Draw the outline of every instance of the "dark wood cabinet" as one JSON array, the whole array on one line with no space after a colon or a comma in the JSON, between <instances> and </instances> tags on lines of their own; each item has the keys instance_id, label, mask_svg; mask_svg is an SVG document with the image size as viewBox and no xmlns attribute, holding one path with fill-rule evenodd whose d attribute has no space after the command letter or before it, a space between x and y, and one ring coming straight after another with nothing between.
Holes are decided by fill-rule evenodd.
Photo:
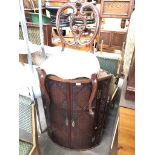
<instances>
[{"instance_id":1,"label":"dark wood cabinet","mask_svg":"<svg viewBox=\"0 0 155 155\"><path fill-rule=\"evenodd\" d=\"M40 83L42 83L41 88L44 106L46 117L48 129L48 133L53 141L61 146L73 149L87 149L95 146L99 144L101 140L106 119L109 105L108 98L111 78L112 76L104 72L104 74L100 74L98 78L96 93L94 95L91 105L90 104L90 99L94 90L93 84L91 79L82 78L73 80L64 80L52 75L46 75L43 71L39 71ZM90 107L92 108L93 114L90 113Z\"/></svg>"}]
</instances>

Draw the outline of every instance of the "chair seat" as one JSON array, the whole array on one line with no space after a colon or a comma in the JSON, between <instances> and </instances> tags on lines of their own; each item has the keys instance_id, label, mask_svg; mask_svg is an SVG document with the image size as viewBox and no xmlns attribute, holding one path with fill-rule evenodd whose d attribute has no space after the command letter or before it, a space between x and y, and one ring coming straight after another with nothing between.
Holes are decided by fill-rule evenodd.
<instances>
[{"instance_id":1,"label":"chair seat","mask_svg":"<svg viewBox=\"0 0 155 155\"><path fill-rule=\"evenodd\" d=\"M57 76L63 79L73 79L81 77L91 78L91 75L95 73L98 73L100 69L99 61L98 60L94 54L86 52L79 52L76 50L71 49L69 50L66 48L64 52L51 56L51 57L41 64L41 68L45 70L46 72L46 74L52 74Z\"/></svg>"},{"instance_id":2,"label":"chair seat","mask_svg":"<svg viewBox=\"0 0 155 155\"><path fill-rule=\"evenodd\" d=\"M118 74L117 73L119 63L121 59L121 55L120 54L112 53L105 52L99 53L101 52L96 52L95 54L99 61L100 65L101 68L105 70L114 75Z\"/></svg>"},{"instance_id":3,"label":"chair seat","mask_svg":"<svg viewBox=\"0 0 155 155\"><path fill-rule=\"evenodd\" d=\"M96 52L95 55L99 57L109 59L120 60L121 59L121 55L118 53L114 53L104 52L100 53L102 52Z\"/></svg>"}]
</instances>

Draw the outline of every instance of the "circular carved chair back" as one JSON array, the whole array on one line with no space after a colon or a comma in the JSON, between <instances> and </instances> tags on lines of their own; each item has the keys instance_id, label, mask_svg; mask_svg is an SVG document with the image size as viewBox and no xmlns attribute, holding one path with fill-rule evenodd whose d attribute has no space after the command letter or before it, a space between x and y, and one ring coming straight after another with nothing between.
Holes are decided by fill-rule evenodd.
<instances>
[{"instance_id":1,"label":"circular carved chair back","mask_svg":"<svg viewBox=\"0 0 155 155\"><path fill-rule=\"evenodd\" d=\"M93 4L86 2L82 2L79 0L75 1L77 2L69 2L64 5L58 10L56 20L56 25L58 33L59 36L62 44L62 52L64 49L65 45L69 45L71 46L78 47L89 46L92 52L92 48L94 40L98 32L99 26L99 12L97 8ZM62 29L60 25L62 20L63 20L62 18L67 9L68 12L68 9L72 10L72 13L69 13L68 19L70 24L69 26L72 34L72 41L68 40L66 40L62 33ZM90 23L93 22L94 22L93 26L93 30L90 26ZM84 40L85 36L86 37L85 33L89 34L87 36L87 40ZM85 41L82 41L83 40Z\"/></svg>"}]
</instances>

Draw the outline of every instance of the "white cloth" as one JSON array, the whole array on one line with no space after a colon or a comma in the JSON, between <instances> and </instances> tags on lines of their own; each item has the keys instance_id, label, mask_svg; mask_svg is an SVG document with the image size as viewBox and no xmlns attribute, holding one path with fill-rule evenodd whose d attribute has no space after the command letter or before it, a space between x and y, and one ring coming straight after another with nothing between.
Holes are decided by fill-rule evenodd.
<instances>
[{"instance_id":1,"label":"white cloth","mask_svg":"<svg viewBox=\"0 0 155 155\"><path fill-rule=\"evenodd\" d=\"M71 49L64 48L66 50L58 54L56 54L52 56L44 62L42 63L40 67L45 70L46 74L52 74L57 76L63 79L73 79L81 77L84 77L91 78L91 75L95 73L98 73L100 69L99 61L98 60L94 54L87 52L83 52Z\"/></svg>"},{"instance_id":2,"label":"white cloth","mask_svg":"<svg viewBox=\"0 0 155 155\"><path fill-rule=\"evenodd\" d=\"M38 75L36 69L37 66L34 66L33 64L34 73L33 75L31 69L30 71L30 66L28 64L24 64L24 65L20 63L19 64L19 77L18 81L19 87L19 94L23 95L24 96L30 96L29 93L31 93L32 89L32 86L36 97L39 96L41 96L40 85Z\"/></svg>"},{"instance_id":3,"label":"white cloth","mask_svg":"<svg viewBox=\"0 0 155 155\"><path fill-rule=\"evenodd\" d=\"M19 43L17 48L19 48L17 50L19 54L28 54L26 46L26 44L25 40L19 40ZM28 41L28 45L30 50L30 53L33 53L41 50L41 46L40 45L32 44L32 42Z\"/></svg>"},{"instance_id":4,"label":"white cloth","mask_svg":"<svg viewBox=\"0 0 155 155\"><path fill-rule=\"evenodd\" d=\"M52 47L50 46L44 45L45 53L49 54L50 55L56 55L61 53L61 51L62 47L56 46Z\"/></svg>"}]
</instances>

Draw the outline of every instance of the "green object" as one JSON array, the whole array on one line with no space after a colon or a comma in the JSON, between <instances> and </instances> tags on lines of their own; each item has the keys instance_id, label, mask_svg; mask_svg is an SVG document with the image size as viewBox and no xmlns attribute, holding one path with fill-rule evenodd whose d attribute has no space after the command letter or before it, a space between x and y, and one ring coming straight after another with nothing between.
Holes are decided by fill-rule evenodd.
<instances>
[{"instance_id":1,"label":"green object","mask_svg":"<svg viewBox=\"0 0 155 155\"><path fill-rule=\"evenodd\" d=\"M96 57L98 58L100 65L101 69L103 69L116 76L117 75L117 71L119 60L118 58L112 58L104 56L103 57L99 56Z\"/></svg>"},{"instance_id":2,"label":"green object","mask_svg":"<svg viewBox=\"0 0 155 155\"><path fill-rule=\"evenodd\" d=\"M19 155L28 155L32 149L33 145L29 143L19 140Z\"/></svg>"},{"instance_id":3,"label":"green object","mask_svg":"<svg viewBox=\"0 0 155 155\"><path fill-rule=\"evenodd\" d=\"M34 13L30 12L29 14L31 22L35 23L39 23L39 13ZM44 24L51 24L51 18L48 17L44 15L42 15L42 19Z\"/></svg>"}]
</instances>

